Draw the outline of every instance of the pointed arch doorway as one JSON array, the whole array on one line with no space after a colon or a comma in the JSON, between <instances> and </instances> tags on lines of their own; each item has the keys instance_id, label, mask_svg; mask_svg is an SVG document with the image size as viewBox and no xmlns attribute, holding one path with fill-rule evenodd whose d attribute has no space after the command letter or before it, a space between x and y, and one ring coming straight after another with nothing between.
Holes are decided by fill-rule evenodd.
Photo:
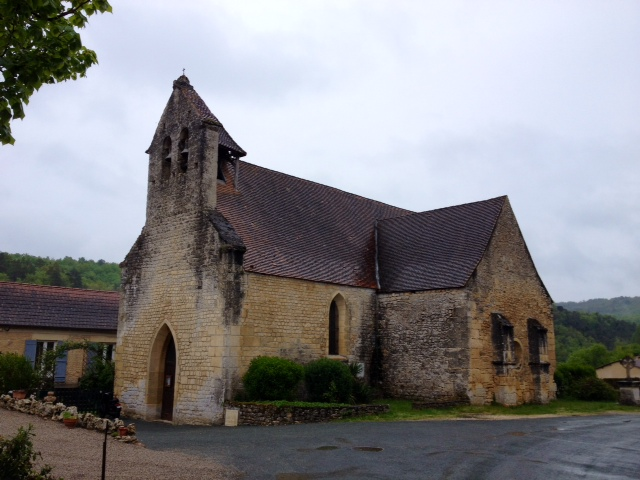
<instances>
[{"instance_id":1,"label":"pointed arch doorway","mask_svg":"<svg viewBox=\"0 0 640 480\"><path fill-rule=\"evenodd\" d=\"M163 420L173 421L173 413L175 385L176 357L175 343L171 334L168 339L168 343L165 355L162 396L161 414L160 417Z\"/></svg>"},{"instance_id":2,"label":"pointed arch doorway","mask_svg":"<svg viewBox=\"0 0 640 480\"><path fill-rule=\"evenodd\" d=\"M146 418L150 420L157 419L172 421L173 419L175 392L175 384L178 373L177 362L177 352L173 334L169 327L165 324L160 329L152 346L149 369L149 385L147 395L148 414Z\"/></svg>"}]
</instances>

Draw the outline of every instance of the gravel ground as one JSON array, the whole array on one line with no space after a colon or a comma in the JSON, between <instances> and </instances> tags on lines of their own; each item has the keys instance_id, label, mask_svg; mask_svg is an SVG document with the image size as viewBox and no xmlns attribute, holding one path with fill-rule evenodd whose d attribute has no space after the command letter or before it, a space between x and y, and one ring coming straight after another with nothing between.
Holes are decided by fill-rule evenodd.
<instances>
[{"instance_id":1,"label":"gravel ground","mask_svg":"<svg viewBox=\"0 0 640 480\"><path fill-rule=\"evenodd\" d=\"M42 454L42 463L53 466L53 474L66 480L85 479L100 479L101 475L104 434L79 428L70 430L61 423L18 412L0 409L0 436L13 437L21 426L26 427L32 423L35 435L32 439L36 450ZM174 452L150 450L141 445L125 444L111 438L107 438L107 451L106 479L237 479L241 477L236 470L207 460L201 457Z\"/></svg>"}]
</instances>

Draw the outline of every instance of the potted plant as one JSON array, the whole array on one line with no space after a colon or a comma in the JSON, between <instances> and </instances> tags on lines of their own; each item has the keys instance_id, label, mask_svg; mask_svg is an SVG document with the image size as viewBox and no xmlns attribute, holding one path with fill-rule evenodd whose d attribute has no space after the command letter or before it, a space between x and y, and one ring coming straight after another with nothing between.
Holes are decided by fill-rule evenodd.
<instances>
[{"instance_id":1,"label":"potted plant","mask_svg":"<svg viewBox=\"0 0 640 480\"><path fill-rule=\"evenodd\" d=\"M124 426L119 426L119 429L118 427L120 437L128 436L128 427Z\"/></svg>"},{"instance_id":2,"label":"potted plant","mask_svg":"<svg viewBox=\"0 0 640 480\"><path fill-rule=\"evenodd\" d=\"M29 360L24 356L13 353L0 353L0 393L13 392L13 396L17 399L26 397L27 391L37 386L39 382L39 375L34 369Z\"/></svg>"},{"instance_id":3,"label":"potted plant","mask_svg":"<svg viewBox=\"0 0 640 480\"><path fill-rule=\"evenodd\" d=\"M77 423L77 415L72 412L66 410L63 414L63 421L64 425L68 428L75 428Z\"/></svg>"}]
</instances>

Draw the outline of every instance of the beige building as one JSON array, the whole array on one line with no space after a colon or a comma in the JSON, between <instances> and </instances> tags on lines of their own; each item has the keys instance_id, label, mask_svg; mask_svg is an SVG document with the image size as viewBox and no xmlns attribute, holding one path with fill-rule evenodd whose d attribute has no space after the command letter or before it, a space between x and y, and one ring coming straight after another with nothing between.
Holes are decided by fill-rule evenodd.
<instances>
[{"instance_id":1,"label":"beige building","mask_svg":"<svg viewBox=\"0 0 640 480\"><path fill-rule=\"evenodd\" d=\"M36 366L42 353L55 348L60 343L69 341L78 342L87 341L105 344L106 352L110 355L115 345L120 292L97 291L60 287L24 284L8 282L0 282L0 352L24 355ZM88 359L85 350L71 350L58 360L55 373L55 383L59 386L76 386L85 369Z\"/></svg>"},{"instance_id":2,"label":"beige building","mask_svg":"<svg viewBox=\"0 0 640 480\"><path fill-rule=\"evenodd\" d=\"M604 380L623 380L627 379L627 369L618 361L616 361L598 368L596 371L597 377ZM640 355L634 358L635 363L629 371L630 378L634 380L640 380Z\"/></svg>"},{"instance_id":3,"label":"beige building","mask_svg":"<svg viewBox=\"0 0 640 480\"><path fill-rule=\"evenodd\" d=\"M387 395L414 399L433 405L544 402L554 398L555 348L551 299L538 275L506 196L419 214L241 161L245 154L183 76L174 82L173 90L149 148L148 198L145 227L124 261L116 361L116 392L128 415L171 420L176 423L220 423L225 402L242 388L241 377L253 357L277 354L303 363L323 356L362 364L368 381Z\"/></svg>"}]
</instances>

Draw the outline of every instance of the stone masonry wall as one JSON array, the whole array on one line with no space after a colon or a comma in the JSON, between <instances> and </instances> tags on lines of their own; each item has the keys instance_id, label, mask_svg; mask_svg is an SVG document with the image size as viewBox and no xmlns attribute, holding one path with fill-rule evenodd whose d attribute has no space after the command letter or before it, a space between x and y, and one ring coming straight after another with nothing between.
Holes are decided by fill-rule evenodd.
<instances>
[{"instance_id":1,"label":"stone masonry wall","mask_svg":"<svg viewBox=\"0 0 640 480\"><path fill-rule=\"evenodd\" d=\"M469 371L469 346L467 308L468 296L464 290L441 290L435 291L412 293L380 294L378 302L380 325L382 376L382 386L385 393L393 397L420 400L434 405L468 403L467 391Z\"/></svg>"},{"instance_id":2,"label":"stone masonry wall","mask_svg":"<svg viewBox=\"0 0 640 480\"><path fill-rule=\"evenodd\" d=\"M300 407L288 406L284 407L266 404L229 402L226 407L238 410L238 425L268 426L326 422L340 419L382 414L389 412L389 405L360 405L333 407Z\"/></svg>"},{"instance_id":3,"label":"stone masonry wall","mask_svg":"<svg viewBox=\"0 0 640 480\"><path fill-rule=\"evenodd\" d=\"M508 200L500 216L488 249L469 285L472 293L471 330L470 346L471 350L471 375L469 385L469 397L472 404L485 404L495 401L509 405L525 403L545 403L555 397L555 385L553 381L553 374L555 367L555 341L552 308L552 302L537 273ZM499 366L492 338L492 314L499 314L513 325L514 345L514 358L512 363ZM534 319L547 329L547 347L538 364L531 365L530 350L527 326L528 319Z\"/></svg>"},{"instance_id":4,"label":"stone masonry wall","mask_svg":"<svg viewBox=\"0 0 640 480\"><path fill-rule=\"evenodd\" d=\"M226 389L222 371L225 348L230 337L237 336L237 327L225 325L222 317L223 301L216 269L204 265L198 270L190 264L194 253L185 240L190 237L198 220L195 214L190 218L184 215L180 224L176 223L165 232L150 232L140 255L141 264L131 282L124 284L125 295L121 304L116 355L117 393L127 414L151 419L158 418L161 401L155 385L151 385L154 375L162 375L165 347L155 343L164 340L162 329L168 329L175 340L176 351L175 399L173 420L177 423L211 423L221 418ZM216 233L210 229L211 239ZM127 279L132 274L127 270Z\"/></svg>"},{"instance_id":5,"label":"stone masonry wall","mask_svg":"<svg viewBox=\"0 0 640 480\"><path fill-rule=\"evenodd\" d=\"M284 357L302 363L327 356L329 339L329 310L331 301L339 295L344 301L339 303L340 341L339 358L365 363L365 375L369 368L372 346L372 329L375 305L375 290L351 287L249 273L247 277L246 297L242 314L241 339L242 356L240 374L244 373L251 360L259 355Z\"/></svg>"},{"instance_id":6,"label":"stone masonry wall","mask_svg":"<svg viewBox=\"0 0 640 480\"><path fill-rule=\"evenodd\" d=\"M380 295L379 302L380 331L382 344L383 386L388 395L417 400L427 404L469 403L482 405L495 401L508 405L527 403L545 403L556 397L553 373L555 366L555 343L551 300L536 271L512 210L507 199L487 251L465 289ZM493 321L497 314L511 324L513 339L497 346ZM532 359L530 340L531 321L546 330L544 346ZM509 347L506 353L497 347Z\"/></svg>"}]
</instances>

